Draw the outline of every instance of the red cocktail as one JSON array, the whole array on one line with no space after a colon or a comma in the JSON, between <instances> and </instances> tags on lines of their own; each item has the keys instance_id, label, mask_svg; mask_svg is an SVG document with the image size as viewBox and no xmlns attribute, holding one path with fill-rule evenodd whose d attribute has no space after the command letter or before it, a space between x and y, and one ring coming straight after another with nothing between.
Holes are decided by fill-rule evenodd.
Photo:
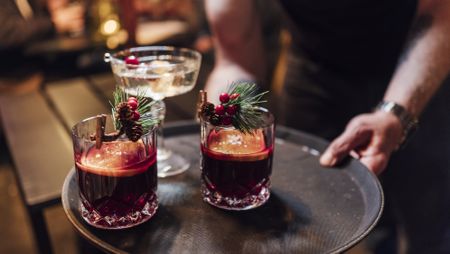
<instances>
[{"instance_id":1,"label":"red cocktail","mask_svg":"<svg viewBox=\"0 0 450 254\"><path fill-rule=\"evenodd\" d=\"M273 146L273 118L268 113L267 117L268 125L255 130L251 133L243 133L231 127L212 126L207 122L202 122L202 145L201 143L202 157L201 165L202 173L202 189L203 199L207 202L215 206L226 209L235 210L242 210L254 208L260 206L268 200L270 195L269 189L270 183L270 177L272 170Z\"/></svg>"},{"instance_id":2,"label":"red cocktail","mask_svg":"<svg viewBox=\"0 0 450 254\"><path fill-rule=\"evenodd\" d=\"M138 141L134 142L124 138L109 142L103 142L100 148L96 148L96 143L81 137L90 132L82 130L88 127L85 121L93 121L88 119L74 127L74 139L75 161L81 200L80 209L83 218L90 224L97 227L111 229L125 228L145 222L154 215L158 207L156 192L157 188L157 174L156 151L153 133L144 134Z\"/></svg>"}]
</instances>

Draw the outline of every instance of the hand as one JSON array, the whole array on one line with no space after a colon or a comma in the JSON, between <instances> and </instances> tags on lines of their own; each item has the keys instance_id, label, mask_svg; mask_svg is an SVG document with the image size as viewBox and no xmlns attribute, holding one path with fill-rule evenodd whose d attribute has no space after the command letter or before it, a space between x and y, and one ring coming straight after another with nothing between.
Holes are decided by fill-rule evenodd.
<instances>
[{"instance_id":1,"label":"hand","mask_svg":"<svg viewBox=\"0 0 450 254\"><path fill-rule=\"evenodd\" d=\"M51 11L52 22L54 23L57 32L61 34L68 33L78 33L84 31L84 7L80 4L75 4L67 6L53 9Z\"/></svg>"},{"instance_id":2,"label":"hand","mask_svg":"<svg viewBox=\"0 0 450 254\"><path fill-rule=\"evenodd\" d=\"M344 132L331 143L320 159L320 163L324 166L331 167L336 165L343 160L346 156L351 155L357 158L370 170L378 175L384 170L393 151L397 149L402 140L403 134L403 128L398 118L390 113L379 111L371 113L364 114L354 117L347 126Z\"/></svg>"}]
</instances>

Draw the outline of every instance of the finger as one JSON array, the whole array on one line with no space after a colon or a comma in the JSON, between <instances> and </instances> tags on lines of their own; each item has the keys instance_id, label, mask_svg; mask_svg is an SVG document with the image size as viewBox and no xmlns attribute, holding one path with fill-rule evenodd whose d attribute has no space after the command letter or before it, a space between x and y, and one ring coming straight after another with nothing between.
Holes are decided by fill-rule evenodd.
<instances>
[{"instance_id":1,"label":"finger","mask_svg":"<svg viewBox=\"0 0 450 254\"><path fill-rule=\"evenodd\" d=\"M370 130L361 126L357 126L353 128L347 128L344 133L333 141L326 150L320 159L320 163L324 166L334 166L344 158L355 148L369 141L370 135Z\"/></svg>"},{"instance_id":2,"label":"finger","mask_svg":"<svg viewBox=\"0 0 450 254\"><path fill-rule=\"evenodd\" d=\"M383 172L387 165L387 164L389 157L389 156L382 154L383 153L371 156L363 157L359 161L366 166L366 167L377 175L378 175Z\"/></svg>"},{"instance_id":3,"label":"finger","mask_svg":"<svg viewBox=\"0 0 450 254\"><path fill-rule=\"evenodd\" d=\"M349 153L350 156L356 159L360 159L361 158L360 154L358 154L355 150L351 150Z\"/></svg>"}]
</instances>

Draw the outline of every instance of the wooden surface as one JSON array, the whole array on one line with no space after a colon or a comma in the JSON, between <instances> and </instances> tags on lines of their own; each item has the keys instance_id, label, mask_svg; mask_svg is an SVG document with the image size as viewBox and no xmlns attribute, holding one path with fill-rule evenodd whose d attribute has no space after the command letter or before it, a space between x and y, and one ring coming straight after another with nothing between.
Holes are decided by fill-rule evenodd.
<instances>
[{"instance_id":1,"label":"wooden surface","mask_svg":"<svg viewBox=\"0 0 450 254\"><path fill-rule=\"evenodd\" d=\"M64 123L67 127L69 129L81 120L102 113L110 113L110 108L106 107L106 99L104 103L91 91L86 80L81 78L77 79L61 81L62 82L47 84L46 91L55 109L62 117Z\"/></svg>"},{"instance_id":2,"label":"wooden surface","mask_svg":"<svg viewBox=\"0 0 450 254\"><path fill-rule=\"evenodd\" d=\"M59 189L67 173L66 167L70 167L73 163L72 146L72 142L67 131L54 115L44 98L39 92L34 92L23 96L5 96L0 98L0 110L2 118L3 127L14 163L21 191L27 205L33 206L37 206L53 200L58 200L61 193Z\"/></svg>"},{"instance_id":3,"label":"wooden surface","mask_svg":"<svg viewBox=\"0 0 450 254\"><path fill-rule=\"evenodd\" d=\"M44 89L20 96L4 96L0 98L0 110L5 134L13 159L23 194L27 204L31 206L57 202L60 198L63 181L73 163L72 143L70 133L72 126L83 119L101 113L110 113L109 101L115 86L115 82L112 74L108 73L44 84ZM195 110L196 90L188 94L167 99L167 118L169 122L182 119L193 119Z\"/></svg>"}]
</instances>

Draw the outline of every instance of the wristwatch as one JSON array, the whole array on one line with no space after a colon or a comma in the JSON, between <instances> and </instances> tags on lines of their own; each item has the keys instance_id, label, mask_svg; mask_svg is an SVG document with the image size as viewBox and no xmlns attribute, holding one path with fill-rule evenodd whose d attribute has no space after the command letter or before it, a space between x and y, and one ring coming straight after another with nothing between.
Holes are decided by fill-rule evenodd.
<instances>
[{"instance_id":1,"label":"wristwatch","mask_svg":"<svg viewBox=\"0 0 450 254\"><path fill-rule=\"evenodd\" d=\"M400 146L403 147L407 142L415 131L417 130L419 122L417 118L415 117L402 106L394 102L390 101L382 101L376 106L375 111L381 111L391 113L397 117L400 121L403 127L403 135Z\"/></svg>"}]
</instances>

